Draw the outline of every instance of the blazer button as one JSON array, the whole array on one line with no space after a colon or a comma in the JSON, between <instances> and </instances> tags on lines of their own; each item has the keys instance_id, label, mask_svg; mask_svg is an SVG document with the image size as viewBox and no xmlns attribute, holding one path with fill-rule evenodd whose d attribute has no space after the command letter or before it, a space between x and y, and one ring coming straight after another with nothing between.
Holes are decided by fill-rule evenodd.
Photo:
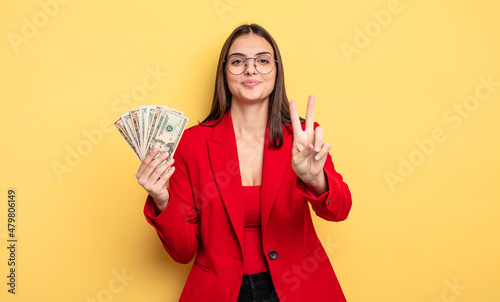
<instances>
[{"instance_id":1,"label":"blazer button","mask_svg":"<svg viewBox=\"0 0 500 302\"><path fill-rule=\"evenodd\" d=\"M273 251L269 252L268 256L270 260L276 260L278 256L277 252L276 251Z\"/></svg>"}]
</instances>

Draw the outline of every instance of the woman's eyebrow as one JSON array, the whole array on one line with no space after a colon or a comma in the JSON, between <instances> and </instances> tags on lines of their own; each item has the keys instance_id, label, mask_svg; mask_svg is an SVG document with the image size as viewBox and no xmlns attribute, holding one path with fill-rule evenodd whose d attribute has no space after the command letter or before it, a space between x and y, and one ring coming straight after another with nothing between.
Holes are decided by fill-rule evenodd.
<instances>
[{"instance_id":1,"label":"woman's eyebrow","mask_svg":"<svg viewBox=\"0 0 500 302\"><path fill-rule=\"evenodd\" d=\"M267 54L271 56L273 55L271 53L267 51L262 51L264 52L260 52L256 54L257 56L260 55Z\"/></svg>"},{"instance_id":2,"label":"woman's eyebrow","mask_svg":"<svg viewBox=\"0 0 500 302\"><path fill-rule=\"evenodd\" d=\"M244 54L240 53L233 53L229 55L229 57L234 56L246 56Z\"/></svg>"},{"instance_id":3,"label":"woman's eyebrow","mask_svg":"<svg viewBox=\"0 0 500 302\"><path fill-rule=\"evenodd\" d=\"M270 52L266 51L263 51L258 53L257 52L256 56L263 55L263 54L267 54L272 56ZM233 53L229 55L229 57L234 56L246 56L245 54L239 53Z\"/></svg>"}]
</instances>

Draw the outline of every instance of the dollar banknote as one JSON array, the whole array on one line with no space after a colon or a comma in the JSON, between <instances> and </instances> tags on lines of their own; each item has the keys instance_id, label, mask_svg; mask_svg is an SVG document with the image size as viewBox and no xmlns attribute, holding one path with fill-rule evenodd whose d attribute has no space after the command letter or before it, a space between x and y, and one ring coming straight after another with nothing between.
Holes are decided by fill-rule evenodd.
<instances>
[{"instance_id":1,"label":"dollar banknote","mask_svg":"<svg viewBox=\"0 0 500 302\"><path fill-rule=\"evenodd\" d=\"M155 147L159 150L158 155L167 152L169 153L167 160L172 158L178 145L189 119L183 115L183 112L164 106L153 105L155 106L141 106L130 110L122 115L113 123L121 135L140 160L143 160Z\"/></svg>"},{"instance_id":2,"label":"dollar banknote","mask_svg":"<svg viewBox=\"0 0 500 302\"><path fill-rule=\"evenodd\" d=\"M188 119L187 118L172 111L167 109L162 111L162 122L160 125L158 122L157 130L150 143L148 147L147 152L148 153L156 147L159 151L158 155L163 153L168 152L169 156L168 156L167 160L170 159L173 155L187 124Z\"/></svg>"},{"instance_id":3,"label":"dollar banknote","mask_svg":"<svg viewBox=\"0 0 500 302\"><path fill-rule=\"evenodd\" d=\"M121 117L114 121L114 125L130 147L132 149L139 159L141 159L141 158L136 148L132 142L130 137L123 124L123 121Z\"/></svg>"},{"instance_id":4,"label":"dollar banknote","mask_svg":"<svg viewBox=\"0 0 500 302\"><path fill-rule=\"evenodd\" d=\"M151 121L149 125L148 133L145 134L145 145L148 146L151 140L151 138L154 134L154 130L156 127L157 122L158 124L158 119L159 119L164 108L163 106L155 106L153 113L151 117ZM147 146L146 149L147 151Z\"/></svg>"},{"instance_id":5,"label":"dollar banknote","mask_svg":"<svg viewBox=\"0 0 500 302\"><path fill-rule=\"evenodd\" d=\"M121 115L122 124L127 132L130 139L139 155L141 159L141 155L139 147L138 142L135 136L136 135L134 130L133 129L130 113L131 112L127 112Z\"/></svg>"},{"instance_id":6,"label":"dollar banknote","mask_svg":"<svg viewBox=\"0 0 500 302\"><path fill-rule=\"evenodd\" d=\"M130 120L132 125L132 129L134 132L134 136L135 136L141 158L143 157L142 150L141 137L143 136L140 134L139 123L139 110L140 109L136 108L129 111L130 115Z\"/></svg>"}]
</instances>

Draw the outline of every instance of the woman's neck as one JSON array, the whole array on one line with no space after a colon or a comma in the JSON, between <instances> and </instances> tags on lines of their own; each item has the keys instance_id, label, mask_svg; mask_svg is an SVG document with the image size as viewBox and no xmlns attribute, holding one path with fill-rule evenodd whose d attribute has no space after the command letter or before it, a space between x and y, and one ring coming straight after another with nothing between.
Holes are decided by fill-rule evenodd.
<instances>
[{"instance_id":1,"label":"woman's neck","mask_svg":"<svg viewBox=\"0 0 500 302\"><path fill-rule=\"evenodd\" d=\"M231 117L236 137L246 140L251 140L265 135L265 130L267 125L268 111L268 100L263 102L254 104L242 104L238 102L233 102L231 109Z\"/></svg>"}]
</instances>

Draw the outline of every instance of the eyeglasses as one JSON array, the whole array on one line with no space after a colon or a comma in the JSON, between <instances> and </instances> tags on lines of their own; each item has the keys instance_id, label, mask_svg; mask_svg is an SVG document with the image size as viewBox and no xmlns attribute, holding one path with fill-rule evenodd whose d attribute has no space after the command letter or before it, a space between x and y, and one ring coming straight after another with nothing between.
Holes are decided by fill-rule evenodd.
<instances>
[{"instance_id":1,"label":"eyeglasses","mask_svg":"<svg viewBox=\"0 0 500 302\"><path fill-rule=\"evenodd\" d=\"M250 57L246 58L239 56L233 56L226 60L224 60L227 66L229 72L234 75L240 75L246 70L247 66L247 59L253 59L255 68L260 74L265 75L270 73L274 68L275 62L278 62L272 56L268 55L260 55L254 58Z\"/></svg>"}]
</instances>

